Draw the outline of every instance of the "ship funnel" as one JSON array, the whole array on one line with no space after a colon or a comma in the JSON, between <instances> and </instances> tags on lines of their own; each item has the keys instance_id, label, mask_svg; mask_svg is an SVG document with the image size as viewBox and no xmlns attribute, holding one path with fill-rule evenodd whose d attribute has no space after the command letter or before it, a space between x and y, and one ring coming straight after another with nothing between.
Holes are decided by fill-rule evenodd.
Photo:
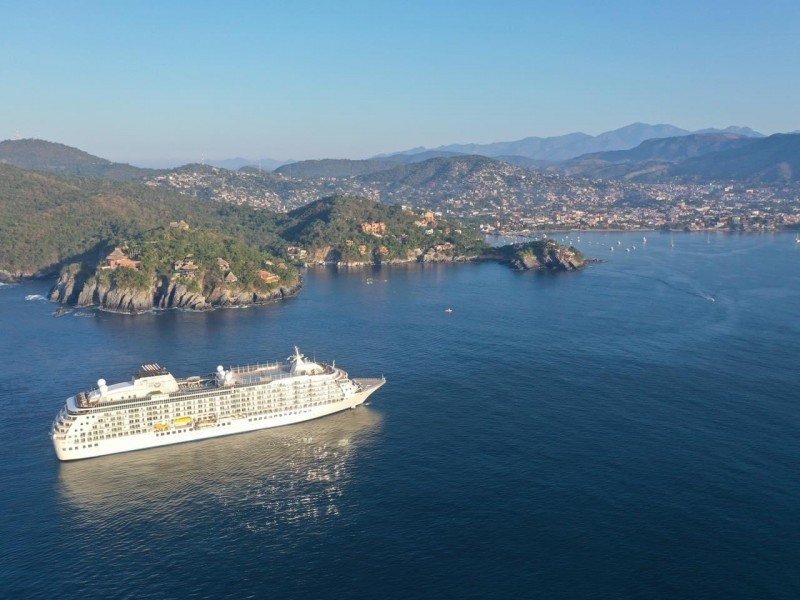
<instances>
[{"instance_id":1,"label":"ship funnel","mask_svg":"<svg viewBox=\"0 0 800 600\"><path fill-rule=\"evenodd\" d=\"M102 379L98 379L97 384L99 392L101 396L106 394L108 390L108 388L106 380L101 378Z\"/></svg>"}]
</instances>

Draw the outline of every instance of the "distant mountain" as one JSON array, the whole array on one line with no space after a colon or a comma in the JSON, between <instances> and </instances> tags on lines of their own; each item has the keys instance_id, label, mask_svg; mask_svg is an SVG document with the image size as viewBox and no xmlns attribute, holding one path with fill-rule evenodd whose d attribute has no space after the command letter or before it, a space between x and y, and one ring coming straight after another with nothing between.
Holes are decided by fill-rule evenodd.
<instances>
[{"instance_id":1,"label":"distant mountain","mask_svg":"<svg viewBox=\"0 0 800 600\"><path fill-rule=\"evenodd\" d=\"M672 164L694 157L710 154L726 149L740 147L753 143L756 139L733 133L706 133L647 140L632 149L585 154L576 158L546 167L551 170L556 170L566 175L608 179L631 178L652 178L657 174L663 175Z\"/></svg>"},{"instance_id":2,"label":"distant mountain","mask_svg":"<svg viewBox=\"0 0 800 600\"><path fill-rule=\"evenodd\" d=\"M641 182L663 181L677 179L687 181L738 181L755 185L800 181L800 134L777 134L767 137L746 137L738 133L718 132L648 140L630 150L591 153L566 161L545 165L542 170L558 172L563 175L586 177L597 179L625 179Z\"/></svg>"},{"instance_id":3,"label":"distant mountain","mask_svg":"<svg viewBox=\"0 0 800 600\"><path fill-rule=\"evenodd\" d=\"M610 151L588 154L578 157L572 161L591 160L601 160L609 162L633 162L645 160L660 160L674 162L735 147L740 147L752 143L756 139L733 133L707 133L703 134L693 134L684 136L646 140L634 148L626 150Z\"/></svg>"},{"instance_id":4,"label":"distant mountain","mask_svg":"<svg viewBox=\"0 0 800 600\"><path fill-rule=\"evenodd\" d=\"M552 137L530 137L515 141L484 144L454 144L437 147L433 151L483 155L488 157L515 156L538 160L557 161L570 159L585 154L595 152L630 149L649 139L673 137L689 135L694 132L666 124L651 125L642 123L635 123L630 125L594 136L583 133L575 133ZM705 133L714 132L738 133L750 137L758 137L763 135L746 127L741 128L732 126L724 130L704 130ZM425 148L418 148L397 154L411 155L431 151Z\"/></svg>"},{"instance_id":5,"label":"distant mountain","mask_svg":"<svg viewBox=\"0 0 800 600\"><path fill-rule=\"evenodd\" d=\"M206 161L208 165L235 171L243 167L252 167L259 168L264 171L273 171L277 168L296 161L290 160L283 161L266 158L253 160L239 157L220 160L210 160Z\"/></svg>"},{"instance_id":6,"label":"distant mountain","mask_svg":"<svg viewBox=\"0 0 800 600\"><path fill-rule=\"evenodd\" d=\"M153 169L145 169L122 163L117 163L94 156L78 149L61 144L35 139L23 139L21 140L7 140L0 143L0 162L27 169L50 172L58 174L105 178L123 181L139 179L160 172Z\"/></svg>"},{"instance_id":7,"label":"distant mountain","mask_svg":"<svg viewBox=\"0 0 800 600\"><path fill-rule=\"evenodd\" d=\"M800 181L800 134L777 134L764 138L755 140L748 144L685 160L669 170L670 175L696 180L732 180L755 184L783 183L791 181L795 182Z\"/></svg>"},{"instance_id":8,"label":"distant mountain","mask_svg":"<svg viewBox=\"0 0 800 600\"><path fill-rule=\"evenodd\" d=\"M503 155L515 155L542 160L561 160L594 150L605 149L592 145L594 138L584 133L573 133L567 135L545 138L531 137L511 142L501 142L486 144L455 144L438 147L434 150L493 157Z\"/></svg>"},{"instance_id":9,"label":"distant mountain","mask_svg":"<svg viewBox=\"0 0 800 600\"><path fill-rule=\"evenodd\" d=\"M407 164L422 162L429 159L434 158L461 156L465 153L436 150L424 150L419 152L407 153L399 153L387 155L379 155L381 160Z\"/></svg>"},{"instance_id":10,"label":"distant mountain","mask_svg":"<svg viewBox=\"0 0 800 600\"><path fill-rule=\"evenodd\" d=\"M715 133L731 133L753 138L762 138L767 136L748 127L729 126L728 128L722 129L709 128L695 131L696 134Z\"/></svg>"},{"instance_id":11,"label":"distant mountain","mask_svg":"<svg viewBox=\"0 0 800 600\"><path fill-rule=\"evenodd\" d=\"M310 160L295 162L275 169L275 173L292 177L303 178L350 177L368 174L395 167L397 163L386 160L359 160L337 159L323 159L319 160Z\"/></svg>"}]
</instances>

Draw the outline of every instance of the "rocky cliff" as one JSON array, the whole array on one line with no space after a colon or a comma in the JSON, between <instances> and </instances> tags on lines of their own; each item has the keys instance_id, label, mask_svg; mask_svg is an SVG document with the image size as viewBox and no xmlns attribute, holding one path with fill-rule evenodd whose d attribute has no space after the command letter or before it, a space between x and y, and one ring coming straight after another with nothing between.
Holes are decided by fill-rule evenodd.
<instances>
[{"instance_id":1,"label":"rocky cliff","mask_svg":"<svg viewBox=\"0 0 800 600\"><path fill-rule=\"evenodd\" d=\"M296 294L300 291L302 284L300 279L268 292L245 291L236 286L218 285L199 291L190 290L186 283L166 277L154 277L151 288L145 289L121 288L88 274L79 263L64 266L49 296L51 301L76 306L97 306L107 310L131 313L145 312L156 309L181 308L195 310L208 310L218 307L245 306L264 303L288 297Z\"/></svg>"},{"instance_id":2,"label":"rocky cliff","mask_svg":"<svg viewBox=\"0 0 800 600\"><path fill-rule=\"evenodd\" d=\"M542 240L519 244L513 244L492 249L481 257L485 260L496 260L505 263L518 270L532 270L536 269L566 271L572 271L580 269L586 265L587 261L580 251L572 247L563 246L552 240Z\"/></svg>"}]
</instances>

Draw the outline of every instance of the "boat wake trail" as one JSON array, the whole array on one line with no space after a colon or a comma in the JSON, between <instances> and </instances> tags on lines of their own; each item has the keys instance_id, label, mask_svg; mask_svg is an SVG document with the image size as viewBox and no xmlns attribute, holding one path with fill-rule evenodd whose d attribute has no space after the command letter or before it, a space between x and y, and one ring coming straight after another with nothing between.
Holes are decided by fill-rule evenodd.
<instances>
[{"instance_id":1,"label":"boat wake trail","mask_svg":"<svg viewBox=\"0 0 800 600\"><path fill-rule=\"evenodd\" d=\"M712 295L699 290L693 287L692 288L682 287L674 284L664 279L635 273L628 273L632 276L655 281L674 290L691 296L696 297L712 302L716 302L716 298Z\"/></svg>"}]
</instances>

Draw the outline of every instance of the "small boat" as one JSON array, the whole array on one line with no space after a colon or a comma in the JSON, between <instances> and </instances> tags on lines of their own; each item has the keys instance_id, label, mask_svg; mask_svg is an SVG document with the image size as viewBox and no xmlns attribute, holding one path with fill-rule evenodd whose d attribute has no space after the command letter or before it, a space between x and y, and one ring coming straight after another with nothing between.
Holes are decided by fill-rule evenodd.
<instances>
[{"instance_id":1,"label":"small boat","mask_svg":"<svg viewBox=\"0 0 800 600\"><path fill-rule=\"evenodd\" d=\"M179 417L173 420L173 425L176 427L185 427L191 425L193 420L192 417Z\"/></svg>"},{"instance_id":2,"label":"small boat","mask_svg":"<svg viewBox=\"0 0 800 600\"><path fill-rule=\"evenodd\" d=\"M447 308L445 311L445 313L449 314L453 312L453 309L451 308Z\"/></svg>"}]
</instances>

